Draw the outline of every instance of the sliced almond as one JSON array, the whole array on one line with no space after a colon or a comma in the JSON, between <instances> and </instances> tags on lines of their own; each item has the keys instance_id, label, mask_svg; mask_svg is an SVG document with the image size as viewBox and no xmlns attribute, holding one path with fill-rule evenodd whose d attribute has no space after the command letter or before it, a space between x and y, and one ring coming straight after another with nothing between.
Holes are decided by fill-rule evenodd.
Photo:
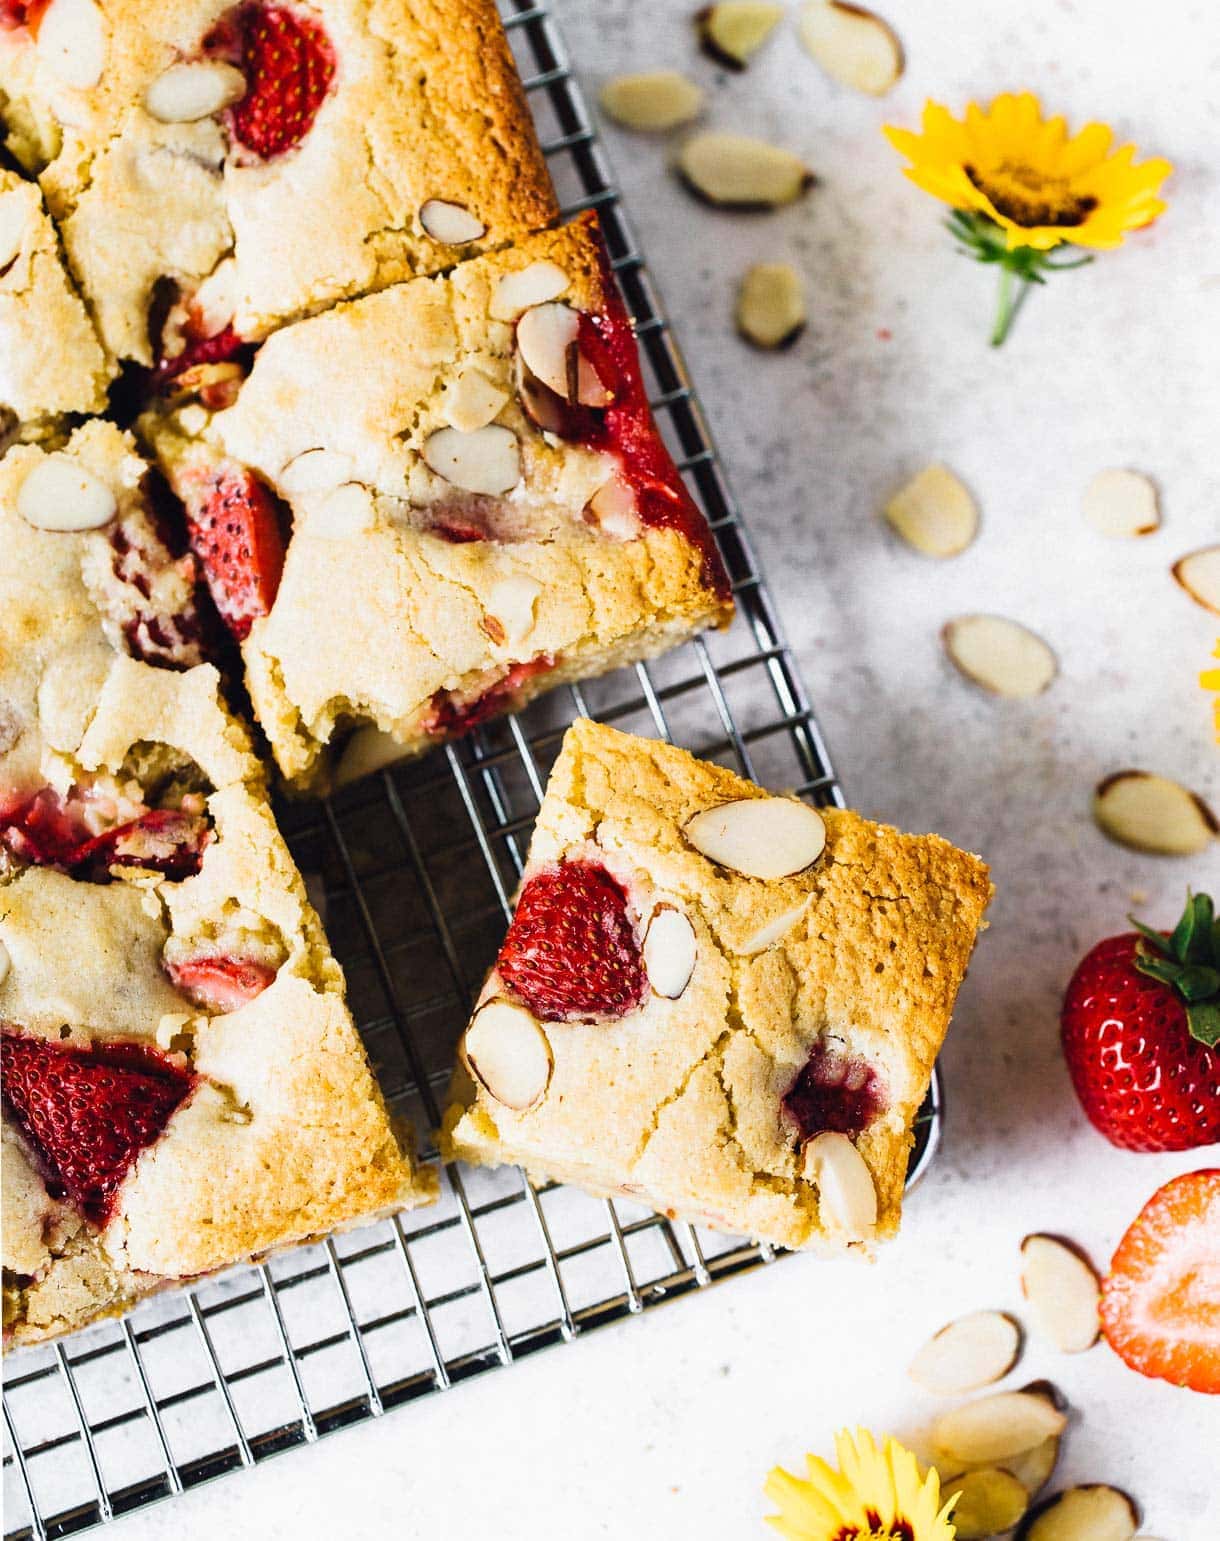
<instances>
[{"instance_id":1,"label":"sliced almond","mask_svg":"<svg viewBox=\"0 0 1220 1541\"><path fill-rule=\"evenodd\" d=\"M533 376L558 395L572 403L597 408L605 408L614 398L604 386L590 362L581 353L579 347L580 314L571 307L561 302L549 302L526 310L517 323L517 345L523 362Z\"/></svg>"},{"instance_id":2,"label":"sliced almond","mask_svg":"<svg viewBox=\"0 0 1220 1541\"><path fill-rule=\"evenodd\" d=\"M1028 1451L1005 1458L1003 1468L1020 1481L1030 1498L1034 1497L1051 1477L1058 1462L1062 1436L1054 1434ZM966 1472L979 1469L980 1463L965 1466L962 1471L956 1470L956 1463L941 1463L942 1485L946 1492L951 1491L953 1482Z\"/></svg>"},{"instance_id":3,"label":"sliced almond","mask_svg":"<svg viewBox=\"0 0 1220 1541\"><path fill-rule=\"evenodd\" d=\"M704 94L701 88L679 72L669 70L621 75L607 81L600 92L600 103L607 116L623 127L640 132L665 132L695 119L702 109Z\"/></svg>"},{"instance_id":4,"label":"sliced almond","mask_svg":"<svg viewBox=\"0 0 1220 1541\"><path fill-rule=\"evenodd\" d=\"M237 304L239 285L237 264L233 258L226 258L204 279L191 297L190 307L197 317L204 336L212 337L222 331L233 319Z\"/></svg>"},{"instance_id":5,"label":"sliced almond","mask_svg":"<svg viewBox=\"0 0 1220 1541\"><path fill-rule=\"evenodd\" d=\"M537 1105L545 1094L554 1066L549 1042L539 1023L525 1008L502 998L496 998L479 1008L465 1034L461 1052L472 1073L496 1100L517 1111L524 1112Z\"/></svg>"},{"instance_id":6,"label":"sliced almond","mask_svg":"<svg viewBox=\"0 0 1220 1541\"><path fill-rule=\"evenodd\" d=\"M677 999L683 994L693 973L697 955L697 943L693 926L685 914L671 905L660 905L653 913L648 925L643 948L643 956L649 983L656 994L669 999Z\"/></svg>"},{"instance_id":7,"label":"sliced almond","mask_svg":"<svg viewBox=\"0 0 1220 1541\"><path fill-rule=\"evenodd\" d=\"M742 942L737 950L741 955L752 956L765 950L777 942L796 925L808 909L812 895L783 912L751 934Z\"/></svg>"},{"instance_id":8,"label":"sliced almond","mask_svg":"<svg viewBox=\"0 0 1220 1541\"><path fill-rule=\"evenodd\" d=\"M481 239L486 233L486 223L462 204L434 198L426 201L420 208L420 223L427 234L444 245L464 245Z\"/></svg>"},{"instance_id":9,"label":"sliced almond","mask_svg":"<svg viewBox=\"0 0 1220 1541\"><path fill-rule=\"evenodd\" d=\"M952 471L939 463L924 468L906 483L885 506L884 515L899 536L920 553L937 558L952 558L965 550L976 537L979 521L978 508L968 489Z\"/></svg>"},{"instance_id":10,"label":"sliced almond","mask_svg":"<svg viewBox=\"0 0 1220 1541\"><path fill-rule=\"evenodd\" d=\"M442 403L442 413L448 425L462 432L473 432L494 420L508 400L508 395L479 369L470 366L461 370L446 388Z\"/></svg>"},{"instance_id":11,"label":"sliced almond","mask_svg":"<svg viewBox=\"0 0 1220 1541\"><path fill-rule=\"evenodd\" d=\"M337 789L374 773L411 755L413 751L389 733L370 724L356 730L348 740L341 754L333 774L333 785Z\"/></svg>"},{"instance_id":12,"label":"sliced almond","mask_svg":"<svg viewBox=\"0 0 1220 1541\"><path fill-rule=\"evenodd\" d=\"M518 352L514 357L515 379L519 401L527 417L542 430L562 438L570 422L570 409L565 399L538 380L526 366Z\"/></svg>"},{"instance_id":13,"label":"sliced almond","mask_svg":"<svg viewBox=\"0 0 1220 1541\"><path fill-rule=\"evenodd\" d=\"M744 211L768 210L793 202L814 185L815 177L798 157L784 149L756 139L729 133L710 131L689 137L680 152L675 166L681 178L695 195L714 205Z\"/></svg>"},{"instance_id":14,"label":"sliced almond","mask_svg":"<svg viewBox=\"0 0 1220 1541\"><path fill-rule=\"evenodd\" d=\"M1215 614L1220 614L1220 544L1195 551L1180 559L1171 570L1176 581L1196 603Z\"/></svg>"},{"instance_id":15,"label":"sliced almond","mask_svg":"<svg viewBox=\"0 0 1220 1541\"><path fill-rule=\"evenodd\" d=\"M42 530L58 532L76 532L99 528L109 523L116 513L116 500L109 487L68 454L57 452L43 457L24 479L17 497L17 511L27 523Z\"/></svg>"},{"instance_id":16,"label":"sliced almond","mask_svg":"<svg viewBox=\"0 0 1220 1541\"><path fill-rule=\"evenodd\" d=\"M915 1382L937 1395L954 1396L991 1384L1006 1375L1016 1362L1020 1349L1020 1330L1011 1317L995 1311L979 1311L960 1318L944 1326L924 1344L909 1366L908 1373Z\"/></svg>"},{"instance_id":17,"label":"sliced almond","mask_svg":"<svg viewBox=\"0 0 1220 1541\"><path fill-rule=\"evenodd\" d=\"M767 350L780 350L793 344L805 329L807 318L803 280L795 269L787 263L763 263L752 266L745 275L739 288L735 316L737 328L742 337L755 346Z\"/></svg>"},{"instance_id":18,"label":"sliced almond","mask_svg":"<svg viewBox=\"0 0 1220 1541\"><path fill-rule=\"evenodd\" d=\"M1050 647L1036 634L1017 622L995 615L967 615L950 620L943 629L942 640L950 661L972 682L993 694L1014 699L1030 698L1045 691L1057 675L1057 661Z\"/></svg>"},{"instance_id":19,"label":"sliced almond","mask_svg":"<svg viewBox=\"0 0 1220 1541\"><path fill-rule=\"evenodd\" d=\"M1085 1484L1068 1488L1048 1500L1029 1516L1019 1533L1020 1541L1133 1541L1138 1523L1138 1511L1132 1499L1120 1490L1101 1484Z\"/></svg>"},{"instance_id":20,"label":"sliced almond","mask_svg":"<svg viewBox=\"0 0 1220 1541\"><path fill-rule=\"evenodd\" d=\"M706 53L719 64L737 71L743 70L752 56L765 41L785 15L785 6L764 0L721 0L696 12L695 23L701 46Z\"/></svg>"},{"instance_id":21,"label":"sliced almond","mask_svg":"<svg viewBox=\"0 0 1220 1541\"><path fill-rule=\"evenodd\" d=\"M26 227L30 222L30 206L23 188L15 188L0 197L0 276L4 273L16 259L24 243Z\"/></svg>"},{"instance_id":22,"label":"sliced almond","mask_svg":"<svg viewBox=\"0 0 1220 1541\"><path fill-rule=\"evenodd\" d=\"M616 473L609 478L590 499L588 509L601 532L613 539L626 540L636 538L641 531L635 490L627 480Z\"/></svg>"},{"instance_id":23,"label":"sliced almond","mask_svg":"<svg viewBox=\"0 0 1220 1541\"><path fill-rule=\"evenodd\" d=\"M245 76L234 66L217 59L173 64L152 82L145 93L144 106L151 116L165 123L193 122L212 116L241 98L246 90Z\"/></svg>"},{"instance_id":24,"label":"sliced almond","mask_svg":"<svg viewBox=\"0 0 1220 1541\"><path fill-rule=\"evenodd\" d=\"M328 492L351 480L354 464L350 457L344 453L319 446L301 451L284 464L277 478L278 489L286 496L294 498L304 495Z\"/></svg>"},{"instance_id":25,"label":"sliced almond","mask_svg":"<svg viewBox=\"0 0 1220 1541\"><path fill-rule=\"evenodd\" d=\"M570 282L567 274L554 263L544 260L535 262L522 269L508 273L499 279L490 304L489 313L493 319L511 322L528 308L556 299L568 289Z\"/></svg>"},{"instance_id":26,"label":"sliced almond","mask_svg":"<svg viewBox=\"0 0 1220 1541\"><path fill-rule=\"evenodd\" d=\"M749 877L772 880L789 876L808 868L824 851L827 830L820 814L811 806L790 798L762 797L732 801L694 815L685 825L684 834L691 845L709 860Z\"/></svg>"},{"instance_id":27,"label":"sliced almond","mask_svg":"<svg viewBox=\"0 0 1220 1541\"><path fill-rule=\"evenodd\" d=\"M488 613L498 621L503 633L503 641L510 645L519 644L529 636L535 625L537 601L542 592L542 586L537 580L525 574L512 574L497 581L486 596Z\"/></svg>"},{"instance_id":28,"label":"sliced almond","mask_svg":"<svg viewBox=\"0 0 1220 1541\"><path fill-rule=\"evenodd\" d=\"M964 1463L1003 1463L1006 1459L1032 1449L1050 1437L1061 1433L1067 1422L1067 1415L1048 1397L1031 1390L999 1393L963 1404L940 1415L933 1425L932 1436L937 1449L949 1457Z\"/></svg>"},{"instance_id":29,"label":"sliced almond","mask_svg":"<svg viewBox=\"0 0 1220 1541\"><path fill-rule=\"evenodd\" d=\"M520 480L520 454L516 436L507 428L491 423L469 434L450 427L433 432L423 446L423 459L432 470L451 484L467 491L488 495L497 495L509 491Z\"/></svg>"},{"instance_id":30,"label":"sliced almond","mask_svg":"<svg viewBox=\"0 0 1220 1541\"><path fill-rule=\"evenodd\" d=\"M11 963L10 955L8 950L4 943L0 940L0 985L2 985L7 978L10 971Z\"/></svg>"},{"instance_id":31,"label":"sliced almond","mask_svg":"<svg viewBox=\"0 0 1220 1541\"><path fill-rule=\"evenodd\" d=\"M1195 855L1206 849L1220 830L1215 814L1201 798L1173 780L1140 770L1123 770L1107 777L1095 788L1092 816L1105 835L1120 844L1145 853L1164 855Z\"/></svg>"},{"instance_id":32,"label":"sliced almond","mask_svg":"<svg viewBox=\"0 0 1220 1541\"><path fill-rule=\"evenodd\" d=\"M322 495L310 504L305 521L305 529L310 536L331 540L349 540L372 528L375 522L375 511L372 494L367 487L355 482L347 482Z\"/></svg>"},{"instance_id":33,"label":"sliced almond","mask_svg":"<svg viewBox=\"0 0 1220 1541\"><path fill-rule=\"evenodd\" d=\"M905 66L901 42L889 25L873 12L844 0L809 0L802 8L798 22L799 35L806 50L831 78L851 89L875 96L884 95L900 79Z\"/></svg>"},{"instance_id":34,"label":"sliced almond","mask_svg":"<svg viewBox=\"0 0 1220 1541\"><path fill-rule=\"evenodd\" d=\"M1039 1328L1061 1352L1079 1353L1093 1346L1100 1333L1099 1301L1100 1289L1098 1277L1089 1263L1075 1250L1054 1236L1032 1233L1021 1244L1021 1277L1022 1289Z\"/></svg>"},{"instance_id":35,"label":"sliced almond","mask_svg":"<svg viewBox=\"0 0 1220 1541\"><path fill-rule=\"evenodd\" d=\"M831 1230L841 1232L851 1239L866 1239L875 1228L877 1219L877 1196L871 1173L864 1159L848 1137L838 1132L827 1131L816 1136L805 1145L803 1169L805 1180L817 1186L820 1216Z\"/></svg>"},{"instance_id":36,"label":"sliced almond","mask_svg":"<svg viewBox=\"0 0 1220 1541\"><path fill-rule=\"evenodd\" d=\"M1021 1520L1029 1505L1029 1495L1020 1481L1009 1470L985 1465L944 1484L944 1492L957 1491L958 1497L951 1516L957 1541L981 1541L1009 1530Z\"/></svg>"},{"instance_id":37,"label":"sliced almond","mask_svg":"<svg viewBox=\"0 0 1220 1541\"><path fill-rule=\"evenodd\" d=\"M1148 476L1130 469L1115 468L1101 471L1093 478L1084 494L1083 510L1086 521L1102 534L1113 537L1133 537L1152 533L1159 527L1160 517L1156 485Z\"/></svg>"},{"instance_id":38,"label":"sliced almond","mask_svg":"<svg viewBox=\"0 0 1220 1541\"><path fill-rule=\"evenodd\" d=\"M93 0L51 0L38 25L35 46L40 59L51 73L68 86L83 90L91 89L100 80L106 61L106 35L101 11Z\"/></svg>"}]
</instances>

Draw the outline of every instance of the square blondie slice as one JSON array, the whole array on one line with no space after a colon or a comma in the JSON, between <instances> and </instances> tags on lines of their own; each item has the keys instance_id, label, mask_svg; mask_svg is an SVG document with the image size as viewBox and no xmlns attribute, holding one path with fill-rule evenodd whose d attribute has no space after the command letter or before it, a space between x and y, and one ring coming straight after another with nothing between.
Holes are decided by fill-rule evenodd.
<instances>
[{"instance_id":1,"label":"square blondie slice","mask_svg":"<svg viewBox=\"0 0 1220 1541\"><path fill-rule=\"evenodd\" d=\"M519 1163L535 1178L572 1182L599 1194L624 1195L667 1215L797 1248L867 1251L897 1230L912 1132L991 891L985 864L935 836L910 836L847 812L776 796L672 746L579 720L566 736L538 817L513 922L463 1040L443 1129L442 1154L480 1164Z\"/></svg>"},{"instance_id":2,"label":"square blondie slice","mask_svg":"<svg viewBox=\"0 0 1220 1541\"><path fill-rule=\"evenodd\" d=\"M555 197L494 0L237 0L178 0L168 6L141 0L52 0L16 7L0 33L0 109L9 151L42 185L72 266L113 356L159 366L162 377L218 361L287 320L509 242L555 219Z\"/></svg>"},{"instance_id":3,"label":"square blondie slice","mask_svg":"<svg viewBox=\"0 0 1220 1541\"><path fill-rule=\"evenodd\" d=\"M145 466L118 428L95 420L78 429L61 453L16 445L0 464L0 1054L3 1071L3 1271L5 1343L42 1340L126 1309L143 1295L388 1210L431 1200L436 1174L413 1167L409 1131L395 1132L344 1001L344 981L272 815L246 733L222 705L216 668L201 661L177 584L184 580L152 538Z\"/></svg>"},{"instance_id":4,"label":"square blondie slice","mask_svg":"<svg viewBox=\"0 0 1220 1541\"><path fill-rule=\"evenodd\" d=\"M635 340L592 216L464 264L445 277L414 280L284 329L263 343L233 405L211 413L196 401L167 416L148 413L141 423L182 503L218 607L240 639L250 695L281 772L300 788L324 783L335 750L339 782L430 747L551 687L651 656L733 616L729 584L712 536L659 436L644 392ZM285 552L278 532L291 523Z\"/></svg>"}]
</instances>

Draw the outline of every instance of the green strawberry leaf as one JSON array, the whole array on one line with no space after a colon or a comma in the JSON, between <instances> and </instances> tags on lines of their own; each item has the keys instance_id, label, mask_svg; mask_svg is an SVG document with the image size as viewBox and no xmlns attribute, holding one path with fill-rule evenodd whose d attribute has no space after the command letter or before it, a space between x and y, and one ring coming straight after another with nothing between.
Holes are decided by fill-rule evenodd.
<instances>
[{"instance_id":1,"label":"green strawberry leaf","mask_svg":"<svg viewBox=\"0 0 1220 1541\"><path fill-rule=\"evenodd\" d=\"M1220 992L1220 972L1213 968L1201 965L1189 965L1180 972L1176 981L1176 988L1188 1003L1205 1002Z\"/></svg>"},{"instance_id":2,"label":"green strawberry leaf","mask_svg":"<svg viewBox=\"0 0 1220 1541\"><path fill-rule=\"evenodd\" d=\"M1167 958L1174 957L1169 941L1161 932L1149 927L1130 914L1128 920L1142 936L1144 942L1155 948L1159 954ZM1149 956L1140 945L1140 956L1145 957Z\"/></svg>"},{"instance_id":3,"label":"green strawberry leaf","mask_svg":"<svg viewBox=\"0 0 1220 1541\"><path fill-rule=\"evenodd\" d=\"M1185 908L1168 940L1161 934L1131 917L1131 922L1141 935L1135 949L1134 966L1138 971L1173 989L1186 1005L1189 1032L1194 1039L1212 1048L1220 1042L1220 924L1210 895L1188 892Z\"/></svg>"},{"instance_id":4,"label":"green strawberry leaf","mask_svg":"<svg viewBox=\"0 0 1220 1541\"><path fill-rule=\"evenodd\" d=\"M1208 894L1191 895L1189 891L1186 907L1170 939L1170 945L1173 955L1184 963L1210 963L1212 955L1213 903Z\"/></svg>"},{"instance_id":5,"label":"green strawberry leaf","mask_svg":"<svg viewBox=\"0 0 1220 1541\"><path fill-rule=\"evenodd\" d=\"M1190 1005L1187 1009L1187 1017L1190 1034L1194 1039L1208 1047L1214 1048L1220 1045L1220 1002L1204 1002Z\"/></svg>"}]
</instances>

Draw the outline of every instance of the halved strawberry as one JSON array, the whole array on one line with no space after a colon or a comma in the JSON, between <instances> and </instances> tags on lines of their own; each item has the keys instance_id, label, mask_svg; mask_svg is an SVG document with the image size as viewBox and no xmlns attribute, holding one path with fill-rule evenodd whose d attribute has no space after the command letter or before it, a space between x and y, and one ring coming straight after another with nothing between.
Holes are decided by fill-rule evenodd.
<instances>
[{"instance_id":1,"label":"halved strawberry","mask_svg":"<svg viewBox=\"0 0 1220 1541\"><path fill-rule=\"evenodd\" d=\"M1220 1394L1220 1169L1214 1168L1184 1174L1163 1185L1151 1198L1121 1240L1102 1288L1101 1314L1104 1337L1126 1363L1143 1374L1206 1393Z\"/></svg>"},{"instance_id":2,"label":"halved strawberry","mask_svg":"<svg viewBox=\"0 0 1220 1541\"><path fill-rule=\"evenodd\" d=\"M237 641L245 640L255 620L269 614L278 588L284 564L284 545L277 509L269 491L247 471L234 468L220 471L204 487L200 496L187 499L187 522L190 545L201 564L216 609Z\"/></svg>"},{"instance_id":3,"label":"halved strawberry","mask_svg":"<svg viewBox=\"0 0 1220 1541\"><path fill-rule=\"evenodd\" d=\"M119 1188L138 1156L161 1135L168 1121L196 1084L197 1078L160 1053L135 1043L100 1043L86 1048L70 1047L25 1034L5 1031L0 1038L4 1104L44 1169L52 1196L69 1199L91 1223L101 1226L110 1218Z\"/></svg>"},{"instance_id":4,"label":"halved strawberry","mask_svg":"<svg viewBox=\"0 0 1220 1541\"><path fill-rule=\"evenodd\" d=\"M296 9L278 5L250 4L238 11L232 28L221 27L208 42L213 52L236 52L235 62L246 77L246 93L229 111L233 135L243 147L264 158L275 157L295 148L307 134L322 103L331 88L335 73L335 55L325 30L318 20Z\"/></svg>"},{"instance_id":5,"label":"halved strawberry","mask_svg":"<svg viewBox=\"0 0 1220 1541\"><path fill-rule=\"evenodd\" d=\"M649 988L637 931L629 913L626 892L602 866L582 861L565 861L532 877L525 885L495 966L504 982L544 1022L593 1017L619 1017L640 1006Z\"/></svg>"},{"instance_id":6,"label":"halved strawberry","mask_svg":"<svg viewBox=\"0 0 1220 1541\"><path fill-rule=\"evenodd\" d=\"M186 959L177 963L165 962L166 971L174 985L195 1004L214 1014L226 1014L236 1010L255 998L273 982L276 976L275 970L259 962L219 955Z\"/></svg>"}]
</instances>

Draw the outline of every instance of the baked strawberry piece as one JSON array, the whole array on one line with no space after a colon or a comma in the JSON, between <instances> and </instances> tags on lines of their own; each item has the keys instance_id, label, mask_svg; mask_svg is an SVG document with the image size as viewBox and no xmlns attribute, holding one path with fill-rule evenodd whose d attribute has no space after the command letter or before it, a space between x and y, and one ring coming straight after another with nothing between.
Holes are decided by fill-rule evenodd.
<instances>
[{"instance_id":1,"label":"baked strawberry piece","mask_svg":"<svg viewBox=\"0 0 1220 1541\"><path fill-rule=\"evenodd\" d=\"M1063 1003L1061 1025L1064 1054L1081 1107L1095 1127L1117 1147L1139 1151L1185 1151L1220 1140L1220 930L1209 895L1189 895L1185 911L1171 935L1145 928L1103 940L1086 955L1071 978Z\"/></svg>"},{"instance_id":2,"label":"baked strawberry piece","mask_svg":"<svg viewBox=\"0 0 1220 1541\"><path fill-rule=\"evenodd\" d=\"M212 0L178 0L167 8L133 0L50 0L45 6L12 5L0 30L0 114L10 156L41 183L62 234L68 261L112 356L158 368L157 385L212 393L242 373L237 351L289 320L513 241L555 219L555 197L493 0L375 0L240 0L228 9ZM35 33L53 29L57 47L40 50Z\"/></svg>"},{"instance_id":3,"label":"baked strawberry piece","mask_svg":"<svg viewBox=\"0 0 1220 1541\"><path fill-rule=\"evenodd\" d=\"M819 810L760 789L677 748L580 720L568 732L540 810L512 922L462 1042L441 1138L445 1155L485 1165L518 1162L535 1178L573 1182L596 1193L624 1195L669 1215L795 1247L867 1250L896 1231L912 1131L991 890L984 864L933 836L910 837L836 809Z\"/></svg>"},{"instance_id":4,"label":"baked strawberry piece","mask_svg":"<svg viewBox=\"0 0 1220 1541\"><path fill-rule=\"evenodd\" d=\"M669 455L648 407L636 345L592 216L458 266L446 277L403 284L279 331L262 346L232 406L210 414L196 403L141 419L167 478L185 505L216 604L241 641L250 698L283 775L300 787L344 782L520 707L544 690L656 654L733 614L729 583L710 531ZM206 515L220 488L240 488L240 500L275 497L287 511L277 524L265 513L229 539L226 514ZM222 531L234 554L210 552L208 529ZM280 573L276 530L289 536Z\"/></svg>"}]
</instances>

